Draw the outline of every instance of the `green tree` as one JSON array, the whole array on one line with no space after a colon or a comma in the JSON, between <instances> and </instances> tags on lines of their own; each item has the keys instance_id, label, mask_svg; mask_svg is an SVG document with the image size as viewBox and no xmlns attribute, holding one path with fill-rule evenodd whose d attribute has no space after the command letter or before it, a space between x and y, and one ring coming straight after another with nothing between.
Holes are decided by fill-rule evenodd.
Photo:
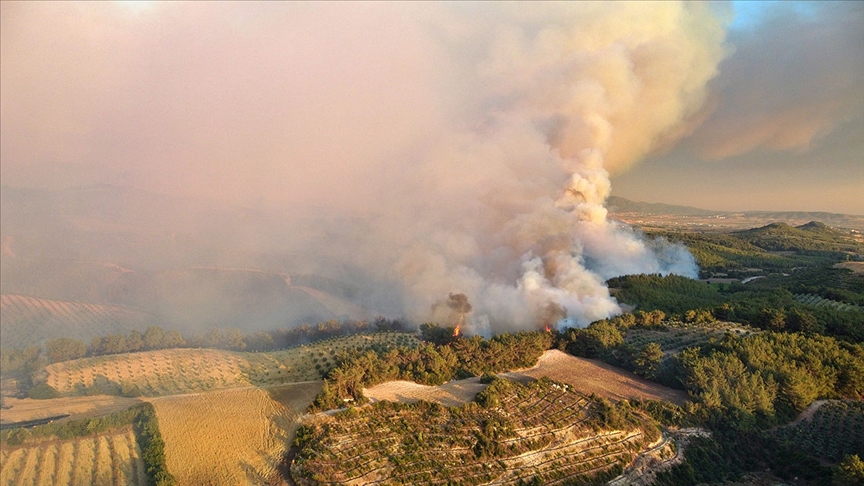
<instances>
[{"instance_id":1,"label":"green tree","mask_svg":"<svg viewBox=\"0 0 864 486\"><path fill-rule=\"evenodd\" d=\"M636 369L636 373L644 377L651 379L655 378L659 369L660 364L663 358L663 352L661 347L658 343L652 342L645 345L645 346L635 359Z\"/></svg>"},{"instance_id":2,"label":"green tree","mask_svg":"<svg viewBox=\"0 0 864 486\"><path fill-rule=\"evenodd\" d=\"M839 486L854 486L864 484L864 461L861 460L858 455L846 455L840 464L833 480L834 485Z\"/></svg>"},{"instance_id":3,"label":"green tree","mask_svg":"<svg viewBox=\"0 0 864 486\"><path fill-rule=\"evenodd\" d=\"M151 326L146 329L144 336L144 345L145 349L150 350L161 349L163 348L164 332L159 326Z\"/></svg>"},{"instance_id":4,"label":"green tree","mask_svg":"<svg viewBox=\"0 0 864 486\"><path fill-rule=\"evenodd\" d=\"M144 347L144 340L142 335L138 330L133 330L129 332L126 338L126 346L128 352L136 352L141 351Z\"/></svg>"},{"instance_id":5,"label":"green tree","mask_svg":"<svg viewBox=\"0 0 864 486\"><path fill-rule=\"evenodd\" d=\"M76 339L68 338L60 338L49 340L46 344L46 348L49 360L53 363L81 358L85 356L87 351L87 346L82 342Z\"/></svg>"}]
</instances>

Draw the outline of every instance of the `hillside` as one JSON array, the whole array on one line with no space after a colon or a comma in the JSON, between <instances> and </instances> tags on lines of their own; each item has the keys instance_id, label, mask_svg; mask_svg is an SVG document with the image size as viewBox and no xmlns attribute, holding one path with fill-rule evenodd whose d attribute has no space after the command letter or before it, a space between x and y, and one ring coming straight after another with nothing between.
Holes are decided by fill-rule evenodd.
<instances>
[{"instance_id":1,"label":"hillside","mask_svg":"<svg viewBox=\"0 0 864 486\"><path fill-rule=\"evenodd\" d=\"M45 299L4 293L0 298L0 341L3 349L20 349L33 345L41 345L52 339L64 337L73 337L88 343L93 337L144 329L159 321L158 317L145 312L118 305L84 303Z\"/></svg>"},{"instance_id":2,"label":"hillside","mask_svg":"<svg viewBox=\"0 0 864 486\"><path fill-rule=\"evenodd\" d=\"M837 230L819 222L812 221L805 224L794 227L782 222L774 223L762 227L731 233L734 235L763 249L771 251L825 251L848 252L864 252L864 245L854 240L848 233Z\"/></svg>"},{"instance_id":3,"label":"hillside","mask_svg":"<svg viewBox=\"0 0 864 486\"><path fill-rule=\"evenodd\" d=\"M295 441L295 453L291 466L291 476L298 485L334 483L340 484L455 482L462 484L512 484L537 480L543 484L565 484L576 479L593 485L616 477L640 453L661 436L653 422L633 410L611 407L606 403L575 392L568 386L544 380L522 385L499 379L481 393L475 401L460 408L449 408L426 402L409 405L382 402L363 408L343 412L333 417L320 416L299 429Z\"/></svg>"},{"instance_id":4,"label":"hillside","mask_svg":"<svg viewBox=\"0 0 864 486\"><path fill-rule=\"evenodd\" d=\"M49 365L40 379L62 394L72 395L94 393L155 396L198 392L223 388L276 385L322 379L334 363L339 352L350 350L387 349L399 346L412 347L419 343L413 333L373 333L354 335L324 340L280 351L261 353L235 352L211 349L172 349L102 356L66 361Z\"/></svg>"}]
</instances>

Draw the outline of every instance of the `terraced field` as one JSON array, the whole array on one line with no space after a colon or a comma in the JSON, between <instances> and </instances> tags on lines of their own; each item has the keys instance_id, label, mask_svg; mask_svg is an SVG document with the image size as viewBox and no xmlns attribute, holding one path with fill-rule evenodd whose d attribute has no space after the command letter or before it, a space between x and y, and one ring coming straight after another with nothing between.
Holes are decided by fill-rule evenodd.
<instances>
[{"instance_id":1,"label":"terraced field","mask_svg":"<svg viewBox=\"0 0 864 486\"><path fill-rule=\"evenodd\" d=\"M4 294L0 298L0 340L4 349L19 349L33 345L39 345L53 338L70 337L87 342L93 337L126 332L134 329L141 330L156 323L156 318L151 314L121 306L44 299L25 296Z\"/></svg>"},{"instance_id":2,"label":"terraced field","mask_svg":"<svg viewBox=\"0 0 864 486\"><path fill-rule=\"evenodd\" d=\"M172 349L87 358L52 364L46 368L45 382L63 394L82 394L95 385L102 393L116 394L133 392L146 396L171 395L253 385L262 386L321 380L334 363L338 352L354 349L362 350L376 348L415 347L419 342L413 333L382 332L369 334L360 334L324 340L286 350L263 353L247 353L205 349Z\"/></svg>"},{"instance_id":3,"label":"terraced field","mask_svg":"<svg viewBox=\"0 0 864 486\"><path fill-rule=\"evenodd\" d=\"M143 486L147 484L140 450L130 425L111 434L82 437L69 440L50 440L19 447L0 447L0 486L51 485L93 486L126 485Z\"/></svg>"},{"instance_id":4,"label":"terraced field","mask_svg":"<svg viewBox=\"0 0 864 486\"><path fill-rule=\"evenodd\" d=\"M713 339L721 339L727 332L742 336L748 335L757 331L744 325L730 322L722 322L693 324L677 322L664 323L667 329L663 330L656 330L640 328L631 329L626 332L625 342L637 348L641 348L650 342L659 343L666 356L671 356L689 347L696 346L706 343Z\"/></svg>"},{"instance_id":5,"label":"terraced field","mask_svg":"<svg viewBox=\"0 0 864 486\"><path fill-rule=\"evenodd\" d=\"M651 427L645 428L630 422L624 431L599 428L592 420L595 416L597 403L566 385L540 379L525 386L510 382L496 390L494 397L480 405L471 402L460 408L449 408L425 401L410 405L381 401L369 407L342 412L333 417L320 417L297 432L300 447L291 465L290 474L297 484L415 484L419 483L510 484L534 480L544 484L567 484L586 479L600 480L613 478L642 451L650 447L650 443L659 438L659 432Z\"/></svg>"}]
</instances>

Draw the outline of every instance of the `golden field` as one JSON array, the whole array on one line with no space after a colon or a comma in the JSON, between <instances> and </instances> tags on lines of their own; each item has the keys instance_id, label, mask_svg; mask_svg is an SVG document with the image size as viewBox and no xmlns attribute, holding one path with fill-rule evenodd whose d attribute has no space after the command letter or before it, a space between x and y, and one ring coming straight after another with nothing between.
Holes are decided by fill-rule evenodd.
<instances>
[{"instance_id":1,"label":"golden field","mask_svg":"<svg viewBox=\"0 0 864 486\"><path fill-rule=\"evenodd\" d=\"M68 440L48 440L18 447L0 447L0 485L5 486L55 485L94 486L126 485L143 486L147 484L140 452L130 425L111 434L80 437Z\"/></svg>"},{"instance_id":2,"label":"golden field","mask_svg":"<svg viewBox=\"0 0 864 486\"><path fill-rule=\"evenodd\" d=\"M272 393L256 388L216 391L205 393L152 399L165 443L166 463L169 470L181 484L207 485L280 484L280 476L277 471L303 409L310 403L321 387L320 382L276 388Z\"/></svg>"}]
</instances>

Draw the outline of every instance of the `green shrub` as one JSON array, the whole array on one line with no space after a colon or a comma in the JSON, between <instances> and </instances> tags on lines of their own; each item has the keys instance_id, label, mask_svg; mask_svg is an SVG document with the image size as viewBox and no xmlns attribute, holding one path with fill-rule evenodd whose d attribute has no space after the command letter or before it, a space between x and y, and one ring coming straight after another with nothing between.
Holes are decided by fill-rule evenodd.
<instances>
[{"instance_id":1,"label":"green shrub","mask_svg":"<svg viewBox=\"0 0 864 486\"><path fill-rule=\"evenodd\" d=\"M58 398L60 395L58 391L46 383L40 383L32 388L29 393L29 397L33 399L49 399Z\"/></svg>"}]
</instances>

